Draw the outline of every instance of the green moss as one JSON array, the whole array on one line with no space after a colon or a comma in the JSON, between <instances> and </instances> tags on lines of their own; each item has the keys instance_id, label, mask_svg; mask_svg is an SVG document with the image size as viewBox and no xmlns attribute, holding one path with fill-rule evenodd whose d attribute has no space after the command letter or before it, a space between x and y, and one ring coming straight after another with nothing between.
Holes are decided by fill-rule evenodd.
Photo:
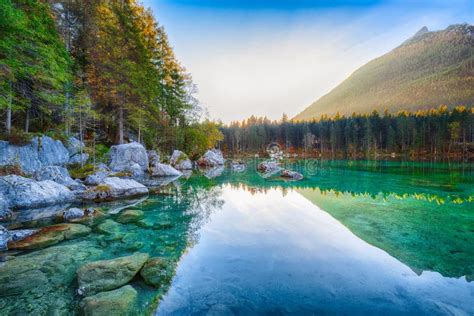
<instances>
[{"instance_id":1,"label":"green moss","mask_svg":"<svg viewBox=\"0 0 474 316\"><path fill-rule=\"evenodd\" d=\"M88 176L95 173L96 169L94 165L92 164L87 164L82 167L81 168L80 164L75 164L77 165L71 165L69 168L69 172L72 178L80 179L84 179Z\"/></svg>"}]
</instances>

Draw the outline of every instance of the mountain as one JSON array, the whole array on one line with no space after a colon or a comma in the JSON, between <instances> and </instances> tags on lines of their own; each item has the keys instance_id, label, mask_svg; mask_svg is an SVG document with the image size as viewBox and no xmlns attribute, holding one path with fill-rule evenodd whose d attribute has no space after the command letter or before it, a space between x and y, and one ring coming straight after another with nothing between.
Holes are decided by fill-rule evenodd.
<instances>
[{"instance_id":1,"label":"mountain","mask_svg":"<svg viewBox=\"0 0 474 316\"><path fill-rule=\"evenodd\" d=\"M354 112L359 113L368 113L374 110L382 112L386 109L390 112L395 113L401 110L413 111L436 107L442 104L452 107L459 105L474 106L474 26L467 24L451 25L443 31L430 32L425 26L413 36L398 47L386 54L371 61L357 70L344 81L331 91L319 99L294 118L298 120L308 120L325 115L331 116L337 114L350 115Z\"/></svg>"}]
</instances>

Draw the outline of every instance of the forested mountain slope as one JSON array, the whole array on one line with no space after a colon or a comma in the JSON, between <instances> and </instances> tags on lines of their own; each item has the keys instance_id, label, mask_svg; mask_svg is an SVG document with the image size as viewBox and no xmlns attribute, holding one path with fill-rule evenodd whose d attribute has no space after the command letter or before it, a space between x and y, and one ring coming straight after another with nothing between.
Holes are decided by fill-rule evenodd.
<instances>
[{"instance_id":1,"label":"forested mountain slope","mask_svg":"<svg viewBox=\"0 0 474 316\"><path fill-rule=\"evenodd\" d=\"M442 104L452 107L459 105L472 106L474 101L474 26L467 24L451 25L445 30L430 33L425 26L411 38L390 52L368 63L357 70L338 86L315 102L294 118L298 120L318 119L323 115L333 116L338 113L342 115L350 115L354 113L369 113L375 110L382 112L386 110L393 113L403 110L413 111L437 107Z\"/></svg>"}]
</instances>

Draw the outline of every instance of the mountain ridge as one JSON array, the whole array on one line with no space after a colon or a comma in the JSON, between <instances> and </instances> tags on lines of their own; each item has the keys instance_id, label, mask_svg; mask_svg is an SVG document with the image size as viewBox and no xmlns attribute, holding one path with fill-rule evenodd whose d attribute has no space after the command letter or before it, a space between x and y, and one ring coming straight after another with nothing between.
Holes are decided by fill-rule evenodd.
<instances>
[{"instance_id":1,"label":"mountain ridge","mask_svg":"<svg viewBox=\"0 0 474 316\"><path fill-rule=\"evenodd\" d=\"M452 25L443 30L437 31L429 31L427 27L423 27L410 38L389 52L370 61L356 70L336 87L313 103L293 118L297 120L306 120L317 119L324 115L332 116L337 114L348 115L355 113L369 113L375 110L382 112L386 110L393 113L403 110L414 111L436 107L442 104L451 108L458 105L474 106L474 48L474 26L466 23Z\"/></svg>"}]
</instances>

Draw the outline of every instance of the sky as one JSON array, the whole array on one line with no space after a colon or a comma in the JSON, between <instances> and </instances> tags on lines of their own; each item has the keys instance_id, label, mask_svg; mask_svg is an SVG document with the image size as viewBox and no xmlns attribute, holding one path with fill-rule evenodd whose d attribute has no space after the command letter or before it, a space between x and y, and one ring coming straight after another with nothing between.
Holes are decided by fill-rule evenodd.
<instances>
[{"instance_id":1,"label":"sky","mask_svg":"<svg viewBox=\"0 0 474 316\"><path fill-rule=\"evenodd\" d=\"M151 7L158 22L165 27L178 59L192 76L198 90L197 97L210 118L228 123L235 120L243 120L252 115L278 119L285 113L291 118L336 86L362 65L396 47L424 26L431 30L439 30L456 23L474 23L474 0L304 0L141 0L145 6Z\"/></svg>"}]
</instances>

